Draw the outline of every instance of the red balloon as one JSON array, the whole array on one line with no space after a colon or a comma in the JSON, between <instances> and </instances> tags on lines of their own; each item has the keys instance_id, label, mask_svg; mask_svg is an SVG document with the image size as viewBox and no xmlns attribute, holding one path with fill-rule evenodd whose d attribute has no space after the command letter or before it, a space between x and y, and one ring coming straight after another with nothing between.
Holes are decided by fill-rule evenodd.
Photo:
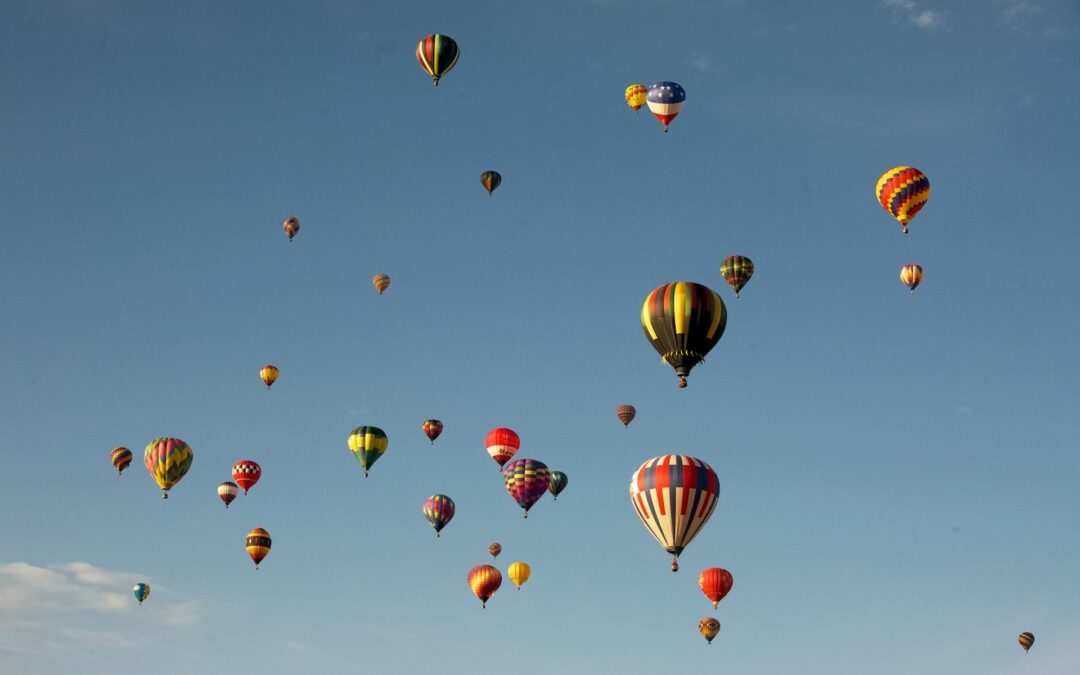
<instances>
[{"instance_id":1,"label":"red balloon","mask_svg":"<svg viewBox=\"0 0 1080 675\"><path fill-rule=\"evenodd\" d=\"M488 433L486 439L486 447L489 454L501 467L517 452L520 447L520 439L517 433L510 429L506 428L496 428Z\"/></svg>"},{"instance_id":2,"label":"red balloon","mask_svg":"<svg viewBox=\"0 0 1080 675\"><path fill-rule=\"evenodd\" d=\"M248 490L256 484L261 476L261 467L256 462L249 460L241 460L234 465L232 472L233 480L243 489L245 496Z\"/></svg>"},{"instance_id":3,"label":"red balloon","mask_svg":"<svg viewBox=\"0 0 1080 675\"><path fill-rule=\"evenodd\" d=\"M712 601L714 608L718 606L719 601L723 599L731 590L733 583L733 577L727 570L720 568L710 568L705 570L700 574L698 582L704 594Z\"/></svg>"}]
</instances>

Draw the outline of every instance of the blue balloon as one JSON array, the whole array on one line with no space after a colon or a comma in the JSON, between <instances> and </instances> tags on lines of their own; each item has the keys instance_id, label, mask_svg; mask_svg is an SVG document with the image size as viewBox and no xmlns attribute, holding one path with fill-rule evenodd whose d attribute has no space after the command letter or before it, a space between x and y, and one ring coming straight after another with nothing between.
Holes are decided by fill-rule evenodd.
<instances>
[{"instance_id":1,"label":"blue balloon","mask_svg":"<svg viewBox=\"0 0 1080 675\"><path fill-rule=\"evenodd\" d=\"M133 591L134 597L138 600L140 605L150 594L150 586L146 583L138 583L133 586Z\"/></svg>"}]
</instances>

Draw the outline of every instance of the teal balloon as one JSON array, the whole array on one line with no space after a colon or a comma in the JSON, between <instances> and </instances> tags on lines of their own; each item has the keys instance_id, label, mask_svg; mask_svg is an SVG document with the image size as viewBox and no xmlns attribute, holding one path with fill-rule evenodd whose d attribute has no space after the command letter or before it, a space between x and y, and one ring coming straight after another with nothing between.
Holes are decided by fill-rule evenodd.
<instances>
[{"instance_id":1,"label":"teal balloon","mask_svg":"<svg viewBox=\"0 0 1080 675\"><path fill-rule=\"evenodd\" d=\"M550 479L548 487L548 491L553 495L553 499L557 501L557 496L564 490L568 483L568 478L565 473L558 471L550 471Z\"/></svg>"},{"instance_id":2,"label":"teal balloon","mask_svg":"<svg viewBox=\"0 0 1080 675\"><path fill-rule=\"evenodd\" d=\"M140 606L146 598L150 595L150 585L146 583L138 583L133 586L133 592L134 596L138 601Z\"/></svg>"}]
</instances>

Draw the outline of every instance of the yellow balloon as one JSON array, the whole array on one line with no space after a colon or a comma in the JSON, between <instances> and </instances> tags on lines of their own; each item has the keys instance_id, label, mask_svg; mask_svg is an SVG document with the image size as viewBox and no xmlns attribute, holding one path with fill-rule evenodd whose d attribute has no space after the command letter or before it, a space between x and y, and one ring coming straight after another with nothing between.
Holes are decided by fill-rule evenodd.
<instances>
[{"instance_id":1,"label":"yellow balloon","mask_svg":"<svg viewBox=\"0 0 1080 675\"><path fill-rule=\"evenodd\" d=\"M527 581L531 573L531 569L529 565L523 562L513 562L508 568L508 576L518 589Z\"/></svg>"},{"instance_id":2,"label":"yellow balloon","mask_svg":"<svg viewBox=\"0 0 1080 675\"><path fill-rule=\"evenodd\" d=\"M648 90L642 84L636 83L627 87L625 94L625 98L632 109L636 112L645 104Z\"/></svg>"}]
</instances>

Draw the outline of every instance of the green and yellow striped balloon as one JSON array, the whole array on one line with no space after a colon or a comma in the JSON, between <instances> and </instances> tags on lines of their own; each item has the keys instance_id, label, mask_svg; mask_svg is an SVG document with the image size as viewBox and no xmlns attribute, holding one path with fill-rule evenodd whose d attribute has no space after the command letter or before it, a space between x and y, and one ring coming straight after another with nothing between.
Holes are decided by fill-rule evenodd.
<instances>
[{"instance_id":1,"label":"green and yellow striped balloon","mask_svg":"<svg viewBox=\"0 0 1080 675\"><path fill-rule=\"evenodd\" d=\"M737 300L740 291L750 279L754 272L754 266L751 260L744 256L734 255L728 257L723 260L720 268L720 272L727 282L734 289Z\"/></svg>"},{"instance_id":2,"label":"green and yellow striped balloon","mask_svg":"<svg viewBox=\"0 0 1080 675\"><path fill-rule=\"evenodd\" d=\"M388 439L383 430L372 426L361 426L354 429L350 434L348 441L349 448L354 454L364 470L364 478L368 476L368 470L385 452L388 446Z\"/></svg>"}]
</instances>

